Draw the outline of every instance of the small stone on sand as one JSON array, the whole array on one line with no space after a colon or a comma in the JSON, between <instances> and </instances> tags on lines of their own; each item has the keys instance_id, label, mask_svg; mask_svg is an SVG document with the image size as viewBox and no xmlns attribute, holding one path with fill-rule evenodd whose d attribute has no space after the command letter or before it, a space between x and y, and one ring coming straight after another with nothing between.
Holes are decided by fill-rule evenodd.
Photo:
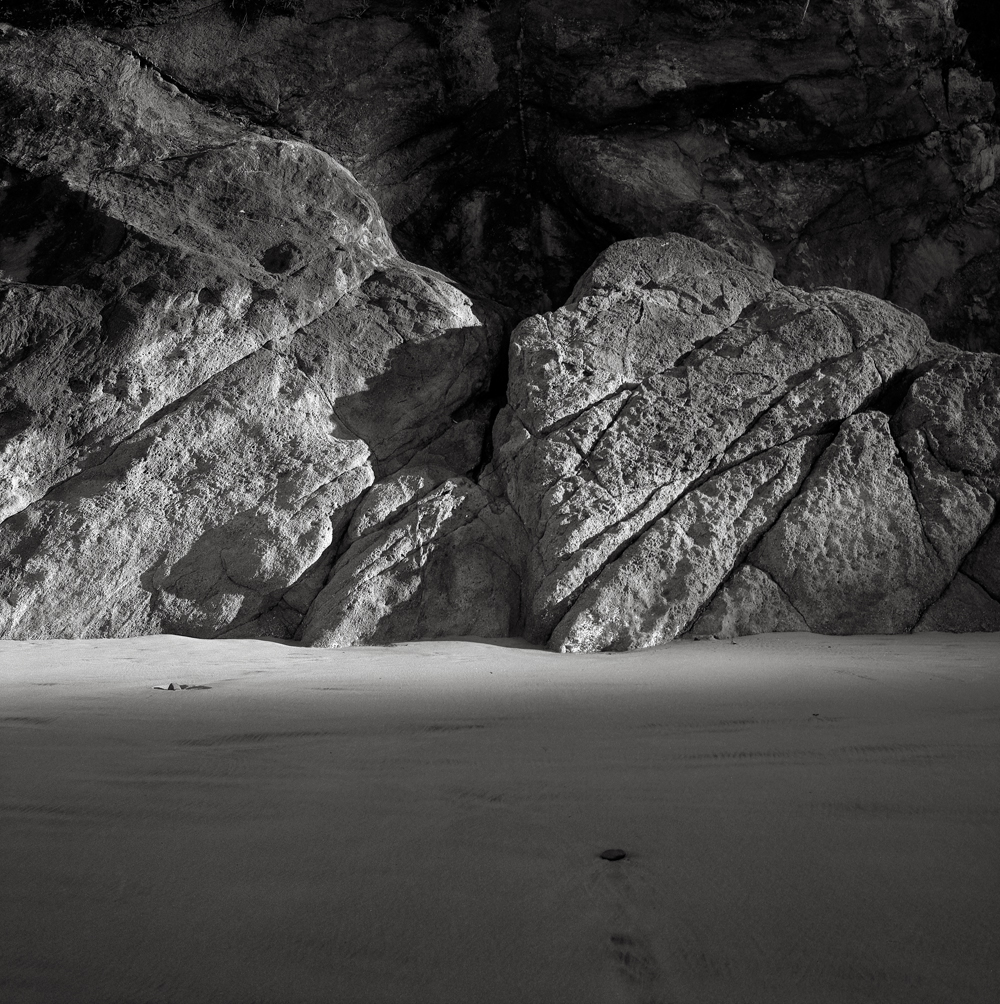
<instances>
[{"instance_id":1,"label":"small stone on sand","mask_svg":"<svg viewBox=\"0 0 1000 1004\"><path fill-rule=\"evenodd\" d=\"M604 850L599 856L603 859L610 861L615 861L623 859L627 856L624 850L616 848Z\"/></svg>"}]
</instances>

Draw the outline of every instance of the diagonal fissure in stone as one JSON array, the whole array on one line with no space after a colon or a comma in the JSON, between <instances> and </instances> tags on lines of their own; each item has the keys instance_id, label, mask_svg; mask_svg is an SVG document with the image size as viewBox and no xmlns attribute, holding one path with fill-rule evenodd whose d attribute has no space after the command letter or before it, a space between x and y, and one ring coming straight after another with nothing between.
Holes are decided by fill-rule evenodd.
<instances>
[{"instance_id":1,"label":"diagonal fissure in stone","mask_svg":"<svg viewBox=\"0 0 1000 1004\"><path fill-rule=\"evenodd\" d=\"M744 564L751 564L752 552L757 545L779 521L787 508L808 489L812 475L823 456L826 448L834 440L836 431L826 436L827 441L817 452L811 463L786 501L774 511L773 517L756 530L739 552L725 577L678 633L683 634L689 631ZM787 599L787 594L778 582L763 569L758 568L763 574L768 575ZM790 599L790 604L807 624L809 622ZM809 433L794 438L800 439L813 438ZM789 445L794 439L785 444L778 444L774 449ZM741 463L755 459L751 457Z\"/></svg>"}]
</instances>

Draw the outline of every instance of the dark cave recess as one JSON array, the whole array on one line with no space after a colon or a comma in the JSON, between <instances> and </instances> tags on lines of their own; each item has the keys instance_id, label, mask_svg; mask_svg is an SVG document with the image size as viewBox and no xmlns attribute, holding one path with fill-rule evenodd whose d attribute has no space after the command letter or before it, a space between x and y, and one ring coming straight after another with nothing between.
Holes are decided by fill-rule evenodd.
<instances>
[{"instance_id":1,"label":"dark cave recess","mask_svg":"<svg viewBox=\"0 0 1000 1004\"><path fill-rule=\"evenodd\" d=\"M995 318L998 260L1000 216L991 188L999 144L991 86L998 64L997 10L988 0L961 0L953 21L947 6L886 0L772 0L763 4L725 0L626 0L612 7L590 0L427 0L235 0L207 5L183 0L0 0L0 19L30 27L69 21L88 22L104 37L116 38L189 96L277 135L304 139L344 162L377 198L401 252L500 305L510 322L563 304L594 257L616 240L690 229L700 206L713 206L740 231L756 229L780 280L809 288L830 285L867 291L922 314L935 336L972 349L1000 347L1000 322ZM199 37L227 39L225 45L193 45Z\"/></svg>"},{"instance_id":2,"label":"dark cave recess","mask_svg":"<svg viewBox=\"0 0 1000 1004\"><path fill-rule=\"evenodd\" d=\"M126 226L96 209L84 194L72 190L57 177L34 178L0 161L0 279L39 285L57 285L81 282L89 266L106 261L116 254L126 239Z\"/></svg>"},{"instance_id":3,"label":"dark cave recess","mask_svg":"<svg viewBox=\"0 0 1000 1004\"><path fill-rule=\"evenodd\" d=\"M966 46L980 73L987 77L995 84L1000 80L1000 7L995 0L959 0L956 9L956 21L968 34Z\"/></svg>"}]
</instances>

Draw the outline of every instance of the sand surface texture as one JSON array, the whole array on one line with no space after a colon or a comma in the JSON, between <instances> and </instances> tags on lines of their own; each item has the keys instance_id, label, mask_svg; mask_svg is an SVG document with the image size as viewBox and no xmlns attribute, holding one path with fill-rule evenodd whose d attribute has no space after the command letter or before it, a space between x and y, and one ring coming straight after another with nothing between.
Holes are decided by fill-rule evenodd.
<instances>
[{"instance_id":1,"label":"sand surface texture","mask_svg":"<svg viewBox=\"0 0 1000 1004\"><path fill-rule=\"evenodd\" d=\"M674 644L640 653L572 656L472 642L421 642L380 649L318 650L247 641L212 642L166 637L113 641L4 642L0 648L3 903L0 907L0 999L11 1004L240 1004L469 1002L695 1004L980 1004L1000 998L998 736L1000 635L840 638L795 634ZM624 861L601 860L607 848L625 849ZM168 682L211 689L153 690Z\"/></svg>"}]
</instances>

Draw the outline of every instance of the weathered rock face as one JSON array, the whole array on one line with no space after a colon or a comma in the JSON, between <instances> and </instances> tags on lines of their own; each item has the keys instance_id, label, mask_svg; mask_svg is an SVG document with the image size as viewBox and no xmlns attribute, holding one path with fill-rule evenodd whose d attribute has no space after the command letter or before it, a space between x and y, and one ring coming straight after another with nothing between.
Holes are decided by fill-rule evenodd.
<instances>
[{"instance_id":1,"label":"weathered rock face","mask_svg":"<svg viewBox=\"0 0 1000 1004\"><path fill-rule=\"evenodd\" d=\"M350 522L364 491L424 456L434 459L438 480L477 468L487 424L475 398L487 387L501 348L501 329L493 313L430 272L399 259L373 200L342 166L311 146L256 134L206 111L128 53L69 30L45 37L13 36L0 43L0 116L11 125L0 139L4 167L0 323L2 425L0 577L0 631L9 636L119 634L164 631L212 635L242 627L285 634L301 620L350 526L359 538L395 515L391 508L371 514L363 530Z\"/></svg>"},{"instance_id":2,"label":"weathered rock face","mask_svg":"<svg viewBox=\"0 0 1000 1004\"><path fill-rule=\"evenodd\" d=\"M234 19L225 7L166 2L126 28L0 29L0 495L0 637L124 635L168 631L201 636L270 636L332 646L451 635L524 636L562 650L634 648L676 637L781 630L867 632L1000 628L1000 357L932 341L918 311L960 345L992 345L997 239L990 90L960 59L960 39L945 3L730 4L721 20L710 3L626 4L614 16L582 0L513 5L439 5L416 16L405 4L307 2L298 15ZM422 266L403 259L392 237L421 252ZM425 264L452 265L462 288ZM566 305L538 313L565 286Z\"/></svg>"},{"instance_id":3,"label":"weathered rock face","mask_svg":"<svg viewBox=\"0 0 1000 1004\"><path fill-rule=\"evenodd\" d=\"M689 238L672 236L620 243L600 257L564 309L524 321L512 338L510 406L498 425L497 474L532 537L526 577L527 634L563 649L624 648L657 643L684 633L738 633L797 627L833 633L910 631L944 591L993 519L1000 467L1000 359L937 348L920 320L868 295L830 288L810 293L782 286Z\"/></svg>"}]
</instances>

